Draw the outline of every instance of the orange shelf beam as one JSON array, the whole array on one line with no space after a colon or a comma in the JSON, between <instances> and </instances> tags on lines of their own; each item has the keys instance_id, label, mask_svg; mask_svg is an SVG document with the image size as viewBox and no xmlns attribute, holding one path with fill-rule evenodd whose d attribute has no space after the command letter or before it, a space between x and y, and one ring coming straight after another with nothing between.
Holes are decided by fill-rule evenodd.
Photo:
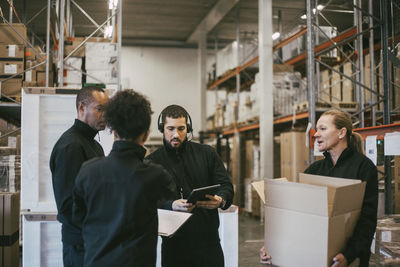
<instances>
[{"instance_id":1,"label":"orange shelf beam","mask_svg":"<svg viewBox=\"0 0 400 267\"><path fill-rule=\"evenodd\" d=\"M253 124L247 125L240 127L237 128L238 133L239 132L243 132L253 130L258 130L259 128L259 123L255 123ZM274 120L274 124L279 124L283 123L290 122L293 120L293 115L290 115L277 119ZM296 114L296 120L308 118L308 112L302 112L304 113L300 113ZM225 136L229 135L233 135L235 133L235 129L234 128L232 129L224 130L222 134Z\"/></svg>"},{"instance_id":2,"label":"orange shelf beam","mask_svg":"<svg viewBox=\"0 0 400 267\"><path fill-rule=\"evenodd\" d=\"M379 138L380 140L384 139L385 134L397 131L400 132L400 123L397 123L395 124L384 125L371 127L359 128L355 129L352 131L359 133L363 138L365 140L367 136L376 135L378 140Z\"/></svg>"}]
</instances>

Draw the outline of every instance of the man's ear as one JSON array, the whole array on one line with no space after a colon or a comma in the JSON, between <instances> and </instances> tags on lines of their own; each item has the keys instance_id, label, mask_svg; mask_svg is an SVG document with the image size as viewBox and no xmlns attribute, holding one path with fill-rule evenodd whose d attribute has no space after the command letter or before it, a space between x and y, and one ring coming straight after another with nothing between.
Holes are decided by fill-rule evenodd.
<instances>
[{"instance_id":1,"label":"man's ear","mask_svg":"<svg viewBox=\"0 0 400 267\"><path fill-rule=\"evenodd\" d=\"M80 113L82 116L85 110L85 106L83 102L79 102L78 105L78 116Z\"/></svg>"}]
</instances>

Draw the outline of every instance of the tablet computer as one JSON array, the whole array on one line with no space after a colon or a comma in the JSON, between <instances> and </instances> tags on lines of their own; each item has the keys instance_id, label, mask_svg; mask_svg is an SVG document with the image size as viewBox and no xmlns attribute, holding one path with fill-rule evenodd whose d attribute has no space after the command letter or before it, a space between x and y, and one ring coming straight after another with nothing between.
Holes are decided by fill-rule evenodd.
<instances>
[{"instance_id":1,"label":"tablet computer","mask_svg":"<svg viewBox=\"0 0 400 267\"><path fill-rule=\"evenodd\" d=\"M215 195L220 186L220 184L215 184L217 185L213 185L199 188L193 189L189 196L188 195L187 202L190 203L194 204L198 201L207 200L210 200L204 196L207 195Z\"/></svg>"}]
</instances>

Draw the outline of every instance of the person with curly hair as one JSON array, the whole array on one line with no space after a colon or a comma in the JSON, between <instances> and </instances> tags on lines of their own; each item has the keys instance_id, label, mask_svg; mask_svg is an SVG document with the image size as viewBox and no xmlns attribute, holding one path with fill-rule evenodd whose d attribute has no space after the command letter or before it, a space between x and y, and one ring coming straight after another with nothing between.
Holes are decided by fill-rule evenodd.
<instances>
[{"instance_id":1,"label":"person with curly hair","mask_svg":"<svg viewBox=\"0 0 400 267\"><path fill-rule=\"evenodd\" d=\"M73 212L74 222L82 227L82 235L85 246L84 266L156 266L156 255L158 228L157 203L168 191L169 177L162 167L142 162L146 152L144 143L148 137L152 111L149 101L142 95L132 90L122 90L111 98L105 109L105 121L114 134L115 140L110 154L103 158L94 159L84 164L77 177L73 194L74 201Z\"/></svg>"}]
</instances>

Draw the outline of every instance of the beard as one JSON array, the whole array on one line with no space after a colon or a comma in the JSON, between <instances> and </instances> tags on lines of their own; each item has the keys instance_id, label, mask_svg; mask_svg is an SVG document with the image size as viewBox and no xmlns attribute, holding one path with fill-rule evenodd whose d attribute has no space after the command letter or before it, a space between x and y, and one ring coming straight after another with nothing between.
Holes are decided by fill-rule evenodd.
<instances>
[{"instance_id":1,"label":"beard","mask_svg":"<svg viewBox=\"0 0 400 267\"><path fill-rule=\"evenodd\" d=\"M163 141L164 145L168 148L172 150L174 150L178 151L183 145L187 140L187 137L182 141L177 138L174 138L170 140L166 140L164 136ZM171 144L172 141L176 141L175 140L180 142L179 145L175 146Z\"/></svg>"}]
</instances>

